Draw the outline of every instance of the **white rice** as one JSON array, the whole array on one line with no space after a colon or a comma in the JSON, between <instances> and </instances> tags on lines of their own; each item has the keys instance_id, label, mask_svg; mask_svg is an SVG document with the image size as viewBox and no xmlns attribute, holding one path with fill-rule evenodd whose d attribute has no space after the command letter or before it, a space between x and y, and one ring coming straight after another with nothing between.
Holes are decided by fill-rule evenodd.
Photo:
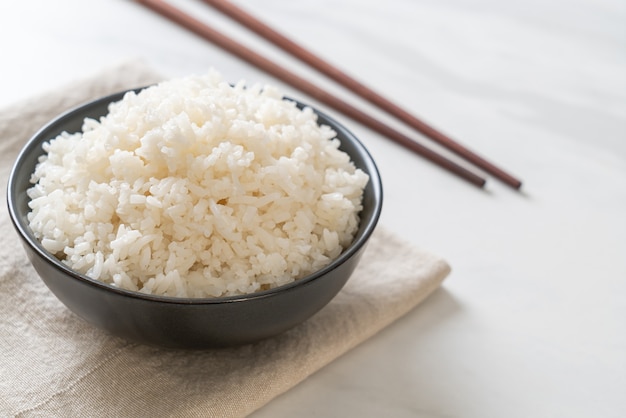
<instances>
[{"instance_id":1,"label":"white rice","mask_svg":"<svg viewBox=\"0 0 626 418\"><path fill-rule=\"evenodd\" d=\"M109 114L99 120L85 119L82 132L71 134L64 133L44 144L45 153L31 178L29 223L42 245L70 267L93 278L126 289L145 293L182 297L212 297L250 293L289 283L327 265L352 241L358 226L363 190L369 177L353 165L346 153L338 150L339 142L331 128L317 125L315 114L308 107L300 111L294 103L283 100L281 93L271 86L245 88L243 81L232 87L215 72L167 81L137 93L127 93L122 100L109 106Z\"/></svg>"}]
</instances>

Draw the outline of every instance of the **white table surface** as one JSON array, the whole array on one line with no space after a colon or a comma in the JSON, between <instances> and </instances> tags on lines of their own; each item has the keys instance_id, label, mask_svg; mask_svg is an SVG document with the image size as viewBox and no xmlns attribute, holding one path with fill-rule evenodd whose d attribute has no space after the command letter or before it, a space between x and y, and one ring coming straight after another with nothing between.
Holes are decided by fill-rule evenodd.
<instances>
[{"instance_id":1,"label":"white table surface","mask_svg":"<svg viewBox=\"0 0 626 418\"><path fill-rule=\"evenodd\" d=\"M485 192L467 184L356 123L321 105L355 132L371 150L384 177L385 207L380 223L416 245L444 256L454 269L442 288L413 312L253 414L257 417L626 417L626 67L626 2L614 0L526 1L498 0L321 0L305 2L288 0L237 0L239 4L378 91L383 92L419 116L524 179L522 194L491 180ZM5 106L127 59L141 58L168 77L203 72L212 66L232 81L268 82L282 87L288 95L315 102L129 0L22 0L0 3L0 106ZM371 108L195 0L171 1L361 107Z\"/></svg>"}]
</instances>

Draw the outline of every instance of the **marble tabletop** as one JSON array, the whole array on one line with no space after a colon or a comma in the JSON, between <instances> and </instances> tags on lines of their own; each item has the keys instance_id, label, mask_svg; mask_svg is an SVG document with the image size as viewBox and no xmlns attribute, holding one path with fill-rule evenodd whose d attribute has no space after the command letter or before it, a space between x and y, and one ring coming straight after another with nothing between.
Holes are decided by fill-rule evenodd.
<instances>
[{"instance_id":1,"label":"marble tabletop","mask_svg":"<svg viewBox=\"0 0 626 418\"><path fill-rule=\"evenodd\" d=\"M520 193L492 180L484 191L473 187L361 125L321 105L355 132L374 155L384 180L385 204L381 224L414 244L443 256L454 269L442 288L411 313L255 413L255 417L619 417L626 416L626 202L626 3L622 0L531 1L493 0L322 0L307 2L284 0L237 0L236 3L474 150L522 178L524 186ZM308 97L128 0L23 0L0 3L0 106L6 106L128 59L141 59L168 77L203 72L212 66L232 81L266 82L280 86L288 95L316 103ZM195 0L170 1L336 94L403 130L402 126Z\"/></svg>"}]
</instances>

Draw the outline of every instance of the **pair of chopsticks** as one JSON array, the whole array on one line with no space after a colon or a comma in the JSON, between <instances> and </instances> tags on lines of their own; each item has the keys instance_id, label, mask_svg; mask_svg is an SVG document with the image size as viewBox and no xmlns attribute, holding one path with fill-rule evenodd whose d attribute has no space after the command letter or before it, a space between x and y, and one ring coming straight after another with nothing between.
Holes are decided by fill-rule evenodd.
<instances>
[{"instance_id":1,"label":"pair of chopsticks","mask_svg":"<svg viewBox=\"0 0 626 418\"><path fill-rule=\"evenodd\" d=\"M342 100L325 91L314 84L282 67L162 0L136 0L136 1L214 44L333 108L456 175L479 187L484 187L486 180L481 176L454 162ZM235 5L226 0L201 0L274 44L396 118L500 181L515 189L520 189L522 182L496 166L417 118L356 80L297 44Z\"/></svg>"}]
</instances>

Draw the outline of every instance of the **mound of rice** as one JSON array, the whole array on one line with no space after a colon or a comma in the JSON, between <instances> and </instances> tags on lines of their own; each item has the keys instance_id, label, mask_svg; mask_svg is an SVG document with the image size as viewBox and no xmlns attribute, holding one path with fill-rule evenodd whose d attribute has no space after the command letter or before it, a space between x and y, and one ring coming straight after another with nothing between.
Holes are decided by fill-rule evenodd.
<instances>
[{"instance_id":1,"label":"mound of rice","mask_svg":"<svg viewBox=\"0 0 626 418\"><path fill-rule=\"evenodd\" d=\"M339 142L331 128L318 125L312 109L300 110L271 86L245 88L243 81L232 87L213 71L206 75L170 80L136 93L127 93L121 101L110 105L108 114L99 120L85 119L81 133L64 133L44 144L44 154L31 179L29 223L42 245L71 268L93 278L128 290L179 297L210 297L245 294L286 284L325 266L351 242L358 227L363 190L369 177L351 163L348 155L338 149Z\"/></svg>"}]
</instances>

